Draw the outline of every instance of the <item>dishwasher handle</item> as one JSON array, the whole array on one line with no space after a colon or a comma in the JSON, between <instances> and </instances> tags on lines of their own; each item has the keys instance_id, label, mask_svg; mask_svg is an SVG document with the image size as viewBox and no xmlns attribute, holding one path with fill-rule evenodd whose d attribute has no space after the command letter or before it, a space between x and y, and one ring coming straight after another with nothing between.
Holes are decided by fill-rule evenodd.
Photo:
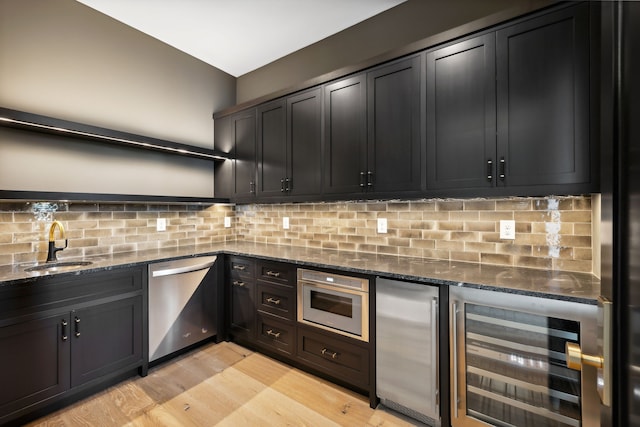
<instances>
[{"instance_id":1,"label":"dishwasher handle","mask_svg":"<svg viewBox=\"0 0 640 427\"><path fill-rule=\"evenodd\" d=\"M180 274L193 272L198 271L212 267L215 263L215 260L202 263L185 266L154 271L152 273L152 277L160 277Z\"/></svg>"}]
</instances>

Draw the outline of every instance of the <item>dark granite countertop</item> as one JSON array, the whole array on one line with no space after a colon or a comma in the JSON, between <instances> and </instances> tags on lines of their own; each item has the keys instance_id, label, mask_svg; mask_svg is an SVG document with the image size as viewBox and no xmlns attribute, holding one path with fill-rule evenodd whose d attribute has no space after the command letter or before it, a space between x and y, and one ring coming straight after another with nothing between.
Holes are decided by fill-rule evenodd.
<instances>
[{"instance_id":1,"label":"dark granite countertop","mask_svg":"<svg viewBox=\"0 0 640 427\"><path fill-rule=\"evenodd\" d=\"M416 282L475 288L593 304L600 293L600 280L592 274L545 270L426 259L388 255L384 255L244 242L227 242L186 247L142 251L85 258L93 264L60 274L80 274L84 272L104 270L117 266L130 266L151 262L202 255L217 254L244 255L267 260L288 262L301 266L327 268ZM37 277L43 277L42 273L30 273L23 270L33 264L0 266L0 286L16 285ZM61 261L71 260L60 256Z\"/></svg>"}]
</instances>

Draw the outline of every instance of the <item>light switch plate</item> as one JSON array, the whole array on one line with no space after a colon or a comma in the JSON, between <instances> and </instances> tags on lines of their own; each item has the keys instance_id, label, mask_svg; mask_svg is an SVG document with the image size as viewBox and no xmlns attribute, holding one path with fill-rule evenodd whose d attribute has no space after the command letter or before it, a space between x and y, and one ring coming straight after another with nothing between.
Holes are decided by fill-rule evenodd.
<instances>
[{"instance_id":1,"label":"light switch plate","mask_svg":"<svg viewBox=\"0 0 640 427\"><path fill-rule=\"evenodd\" d=\"M166 231L166 218L158 218L157 221L156 227L157 231Z\"/></svg>"},{"instance_id":2,"label":"light switch plate","mask_svg":"<svg viewBox=\"0 0 640 427\"><path fill-rule=\"evenodd\" d=\"M224 217L224 227L226 228L230 228L231 226L231 217Z\"/></svg>"},{"instance_id":3,"label":"light switch plate","mask_svg":"<svg viewBox=\"0 0 640 427\"><path fill-rule=\"evenodd\" d=\"M283 229L289 229L290 227L289 221L289 217L283 217Z\"/></svg>"},{"instance_id":4,"label":"light switch plate","mask_svg":"<svg viewBox=\"0 0 640 427\"><path fill-rule=\"evenodd\" d=\"M381 234L387 233L387 219L385 218L378 218L377 221L377 232Z\"/></svg>"},{"instance_id":5,"label":"light switch plate","mask_svg":"<svg viewBox=\"0 0 640 427\"><path fill-rule=\"evenodd\" d=\"M513 240L515 239L515 220L500 220L500 239Z\"/></svg>"}]
</instances>

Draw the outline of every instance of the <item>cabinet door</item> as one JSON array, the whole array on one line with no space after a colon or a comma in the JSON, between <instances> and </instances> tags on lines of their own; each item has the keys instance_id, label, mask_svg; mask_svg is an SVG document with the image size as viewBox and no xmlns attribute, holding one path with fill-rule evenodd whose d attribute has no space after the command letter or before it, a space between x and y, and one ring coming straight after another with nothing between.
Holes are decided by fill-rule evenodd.
<instances>
[{"instance_id":1,"label":"cabinet door","mask_svg":"<svg viewBox=\"0 0 640 427\"><path fill-rule=\"evenodd\" d=\"M583 183L590 181L589 120L589 22L588 5L584 4L569 8L499 30L496 37L497 63L498 145L498 162L505 161L499 169L499 184L510 186Z\"/></svg>"},{"instance_id":2,"label":"cabinet door","mask_svg":"<svg viewBox=\"0 0 640 427\"><path fill-rule=\"evenodd\" d=\"M71 383L74 387L120 369L138 366L142 359L142 295L74 311L71 315L71 328L70 332L72 365L71 378Z\"/></svg>"},{"instance_id":3,"label":"cabinet door","mask_svg":"<svg viewBox=\"0 0 640 427\"><path fill-rule=\"evenodd\" d=\"M287 174L287 167L286 110L285 100L278 100L257 108L258 132L258 189L257 193L259 197L279 196L284 193L284 180Z\"/></svg>"},{"instance_id":4,"label":"cabinet door","mask_svg":"<svg viewBox=\"0 0 640 427\"><path fill-rule=\"evenodd\" d=\"M495 132L495 34L491 33L427 53L427 159L428 189L491 187L495 182L496 139Z\"/></svg>"},{"instance_id":5,"label":"cabinet door","mask_svg":"<svg viewBox=\"0 0 640 427\"><path fill-rule=\"evenodd\" d=\"M234 186L233 173L234 160L225 160L225 161L214 164L214 197L219 198L231 198ZM214 149L227 154L231 157L234 153L234 146L233 137L231 131L231 117L228 116L220 118L214 120Z\"/></svg>"},{"instance_id":6,"label":"cabinet door","mask_svg":"<svg viewBox=\"0 0 640 427\"><path fill-rule=\"evenodd\" d=\"M248 111L244 111L233 116L231 126L235 150L234 171L234 188L233 195L237 198L250 198L255 195L256 175L256 147L255 134L256 130L255 113L254 109Z\"/></svg>"},{"instance_id":7,"label":"cabinet door","mask_svg":"<svg viewBox=\"0 0 640 427\"><path fill-rule=\"evenodd\" d=\"M321 90L318 88L287 98L287 129L288 151L287 156L289 163L290 171L287 175L285 187L291 195L319 195L321 191L322 157L321 132Z\"/></svg>"},{"instance_id":8,"label":"cabinet door","mask_svg":"<svg viewBox=\"0 0 640 427\"><path fill-rule=\"evenodd\" d=\"M421 101L422 95L421 74L421 56L416 56L374 70L368 73L368 170L368 183L376 193L389 192L395 193L416 191L422 188L424 153L422 149L421 120Z\"/></svg>"},{"instance_id":9,"label":"cabinet door","mask_svg":"<svg viewBox=\"0 0 640 427\"><path fill-rule=\"evenodd\" d=\"M0 398L0 425L19 414L8 415L52 396L58 395L70 387L69 375L70 363L70 328L68 311L63 314L44 317L29 321L12 324L0 328Z\"/></svg>"},{"instance_id":10,"label":"cabinet door","mask_svg":"<svg viewBox=\"0 0 640 427\"><path fill-rule=\"evenodd\" d=\"M256 313L255 294L255 280L241 277L232 279L230 294L231 302L230 325L231 333L237 336L241 336L250 340L254 340L255 330Z\"/></svg>"},{"instance_id":11,"label":"cabinet door","mask_svg":"<svg viewBox=\"0 0 640 427\"><path fill-rule=\"evenodd\" d=\"M366 121L366 76L362 74L325 86L325 128L323 190L324 194L341 193L359 193L365 189L364 176L367 170Z\"/></svg>"}]
</instances>

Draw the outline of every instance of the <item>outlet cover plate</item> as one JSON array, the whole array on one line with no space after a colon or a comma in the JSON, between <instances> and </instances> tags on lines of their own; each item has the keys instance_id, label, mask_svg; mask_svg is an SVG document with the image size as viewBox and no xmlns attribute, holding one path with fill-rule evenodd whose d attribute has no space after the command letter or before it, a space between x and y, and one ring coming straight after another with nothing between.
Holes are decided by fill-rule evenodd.
<instances>
[{"instance_id":1,"label":"outlet cover plate","mask_svg":"<svg viewBox=\"0 0 640 427\"><path fill-rule=\"evenodd\" d=\"M377 232L381 234L387 233L387 219L385 218L378 218L377 221Z\"/></svg>"},{"instance_id":2,"label":"outlet cover plate","mask_svg":"<svg viewBox=\"0 0 640 427\"><path fill-rule=\"evenodd\" d=\"M288 229L290 228L289 217L283 217L283 229L287 230Z\"/></svg>"},{"instance_id":3,"label":"outlet cover plate","mask_svg":"<svg viewBox=\"0 0 640 427\"><path fill-rule=\"evenodd\" d=\"M224 227L226 228L230 228L231 226L231 217L224 217Z\"/></svg>"},{"instance_id":4,"label":"outlet cover plate","mask_svg":"<svg viewBox=\"0 0 640 427\"><path fill-rule=\"evenodd\" d=\"M515 239L515 220L500 220L500 239L513 240Z\"/></svg>"},{"instance_id":5,"label":"outlet cover plate","mask_svg":"<svg viewBox=\"0 0 640 427\"><path fill-rule=\"evenodd\" d=\"M166 218L158 218L157 221L156 227L157 231L166 231Z\"/></svg>"}]
</instances>

